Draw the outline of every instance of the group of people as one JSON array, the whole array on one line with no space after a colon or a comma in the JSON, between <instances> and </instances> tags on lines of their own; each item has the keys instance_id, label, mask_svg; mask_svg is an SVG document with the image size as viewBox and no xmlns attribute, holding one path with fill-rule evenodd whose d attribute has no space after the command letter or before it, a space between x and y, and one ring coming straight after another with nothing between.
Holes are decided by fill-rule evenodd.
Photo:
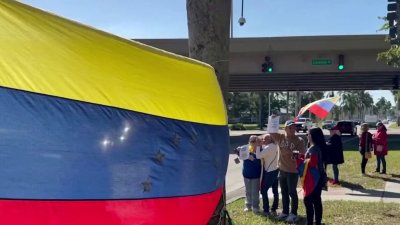
<instances>
[{"instance_id":1,"label":"group of people","mask_svg":"<svg viewBox=\"0 0 400 225\"><path fill-rule=\"evenodd\" d=\"M314 216L317 224L321 224L322 216L322 210L321 193L326 184L327 178L325 170L327 164L333 164L334 178L331 183L339 183L339 171L337 165L344 162L342 145L340 137L334 127L331 131L331 138L326 142L321 128L314 128L310 129L307 135L307 144L302 138L295 135L296 127L294 121L287 121L285 124L285 134L273 133L257 136L254 135L250 136L248 144L237 148L238 157L243 160L243 175L244 179L246 196L245 203L245 211L261 212L259 206L259 193L261 192L263 205L263 209L262 213L267 216L275 216L279 220L284 220L288 222L295 222L298 217L298 199L297 186L300 179L303 190L308 224L313 224ZM279 200L278 185L281 189L282 205L282 211L278 216L277 211ZM272 187L273 202L270 208L269 204L268 190Z\"/></svg>"},{"instance_id":2,"label":"group of people","mask_svg":"<svg viewBox=\"0 0 400 225\"><path fill-rule=\"evenodd\" d=\"M369 124L365 123L361 125L361 133L359 137L359 151L361 155L361 172L364 177L366 174L365 169L368 161L372 156L372 151L376 156L376 166L375 173L386 174L386 161L385 157L388 153L387 134L387 130L383 123L379 122L376 124L377 130L373 136L369 131ZM382 170L380 169L382 164Z\"/></svg>"}]
</instances>

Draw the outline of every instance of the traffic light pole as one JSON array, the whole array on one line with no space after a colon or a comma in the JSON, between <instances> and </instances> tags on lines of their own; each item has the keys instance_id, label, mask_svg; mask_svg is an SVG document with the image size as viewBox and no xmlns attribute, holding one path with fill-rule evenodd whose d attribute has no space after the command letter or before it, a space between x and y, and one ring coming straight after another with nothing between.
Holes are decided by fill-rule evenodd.
<instances>
[{"instance_id":1,"label":"traffic light pole","mask_svg":"<svg viewBox=\"0 0 400 225\"><path fill-rule=\"evenodd\" d=\"M399 42L400 38L399 39L400 31L400 5L398 2L397 7L397 11L396 9L397 17L396 21L397 35L397 40L398 42L396 43L400 44Z\"/></svg>"}]
</instances>

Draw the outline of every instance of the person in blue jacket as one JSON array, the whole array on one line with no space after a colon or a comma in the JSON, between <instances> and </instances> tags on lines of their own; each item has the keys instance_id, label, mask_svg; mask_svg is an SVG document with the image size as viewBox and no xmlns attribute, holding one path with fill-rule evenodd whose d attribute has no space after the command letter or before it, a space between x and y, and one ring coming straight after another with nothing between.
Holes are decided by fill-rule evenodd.
<instances>
[{"instance_id":1,"label":"person in blue jacket","mask_svg":"<svg viewBox=\"0 0 400 225\"><path fill-rule=\"evenodd\" d=\"M260 182L261 171L262 167L261 164L261 160L256 158L256 154L257 148L261 148L261 141L256 135L251 135L249 139L249 144L238 147L236 150L239 156L239 159L243 160L243 166L242 173L244 180L246 197L245 202L245 206L244 211L252 211L259 214L260 209L259 204Z\"/></svg>"}]
</instances>

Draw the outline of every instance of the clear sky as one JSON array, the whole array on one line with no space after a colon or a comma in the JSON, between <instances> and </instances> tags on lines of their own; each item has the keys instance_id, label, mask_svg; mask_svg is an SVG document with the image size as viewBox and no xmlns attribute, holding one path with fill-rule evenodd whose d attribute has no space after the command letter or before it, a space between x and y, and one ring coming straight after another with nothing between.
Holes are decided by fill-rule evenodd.
<instances>
[{"instance_id":1,"label":"clear sky","mask_svg":"<svg viewBox=\"0 0 400 225\"><path fill-rule=\"evenodd\" d=\"M377 17L386 15L387 0L244 0L244 11L243 15L247 21L244 26L240 26L237 22L240 16L242 0L233 0L233 16L234 24L233 37L256 37L289 36L332 35L367 34L385 34L377 31L384 22ZM25 3L79 22L129 39L152 38L188 38L186 7L186 0L61 0L20 0ZM382 96L393 102L393 97L389 91L371 91L375 101Z\"/></svg>"}]
</instances>

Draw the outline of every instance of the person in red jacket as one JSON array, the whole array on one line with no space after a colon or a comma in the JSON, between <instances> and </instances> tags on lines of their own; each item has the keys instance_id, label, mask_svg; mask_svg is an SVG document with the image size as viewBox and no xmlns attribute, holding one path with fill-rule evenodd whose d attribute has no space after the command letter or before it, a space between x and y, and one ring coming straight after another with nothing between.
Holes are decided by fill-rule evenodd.
<instances>
[{"instance_id":1,"label":"person in red jacket","mask_svg":"<svg viewBox=\"0 0 400 225\"><path fill-rule=\"evenodd\" d=\"M374 149L374 153L376 156L377 162L376 166L376 170L375 172L383 174L386 174L386 163L385 156L387 155L388 151L387 138L387 134L386 132L387 130L383 123L379 122L377 124L377 131L373 136ZM382 162L382 172L380 172L380 166Z\"/></svg>"}]
</instances>

